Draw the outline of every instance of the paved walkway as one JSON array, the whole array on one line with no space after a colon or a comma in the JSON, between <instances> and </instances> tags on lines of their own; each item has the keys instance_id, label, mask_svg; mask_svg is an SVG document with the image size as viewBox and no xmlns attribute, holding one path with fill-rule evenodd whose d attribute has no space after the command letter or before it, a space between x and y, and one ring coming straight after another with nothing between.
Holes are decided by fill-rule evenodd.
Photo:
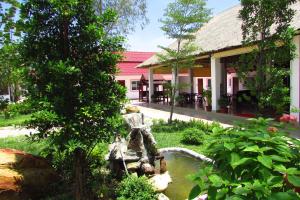
<instances>
[{"instance_id":1,"label":"paved walkway","mask_svg":"<svg viewBox=\"0 0 300 200\"><path fill-rule=\"evenodd\" d=\"M21 136L25 135L29 135L37 132L35 131L37 130L31 129L27 129L20 127L22 128L14 127L1 127L0 130L0 138L11 137Z\"/></svg>"},{"instance_id":2,"label":"paved walkway","mask_svg":"<svg viewBox=\"0 0 300 200\"><path fill-rule=\"evenodd\" d=\"M166 121L168 120L170 115L169 111L166 111L155 108L148 107L140 105L134 105L137 106L140 110L143 114L144 114L146 118L157 119L162 119ZM200 119L200 118L195 116L191 116L174 113L173 118L178 120L185 121L197 120L201 120L208 123L213 123L213 121L212 120ZM221 124L222 126L226 127L230 127L233 125L222 123Z\"/></svg>"},{"instance_id":3,"label":"paved walkway","mask_svg":"<svg viewBox=\"0 0 300 200\"><path fill-rule=\"evenodd\" d=\"M196 120L200 120L204 121L208 123L218 122L224 127L231 127L237 122L247 122L247 118L231 115L219 113L211 112L206 112L202 110L197 110L190 108L186 108L176 107L174 111L174 119L176 119L184 121ZM138 106L142 113L144 113L147 118L158 119L168 120L169 116L170 106L166 105L156 104L149 104L145 103L133 102L132 104L136 106ZM292 137L300 138L300 129L299 127L292 130L288 130L288 131Z\"/></svg>"}]
</instances>

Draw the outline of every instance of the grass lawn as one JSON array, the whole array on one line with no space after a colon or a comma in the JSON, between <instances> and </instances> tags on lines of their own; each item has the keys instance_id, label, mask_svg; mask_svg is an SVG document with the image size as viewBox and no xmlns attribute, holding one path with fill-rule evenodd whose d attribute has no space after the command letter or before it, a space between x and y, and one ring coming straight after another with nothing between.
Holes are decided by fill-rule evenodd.
<instances>
[{"instance_id":1,"label":"grass lawn","mask_svg":"<svg viewBox=\"0 0 300 200\"><path fill-rule=\"evenodd\" d=\"M20 115L13 117L9 119L5 119L3 115L0 115L0 127L14 126L18 126L25 122L25 121L30 119L31 115Z\"/></svg>"},{"instance_id":2,"label":"grass lawn","mask_svg":"<svg viewBox=\"0 0 300 200\"><path fill-rule=\"evenodd\" d=\"M182 143L181 141L183 134L182 130L177 132L153 132L154 136L154 137L156 140L158 148L177 147L186 148L194 151L198 153L206 155L205 154L205 142L208 138L210 136L207 136L205 137L202 145L187 145Z\"/></svg>"},{"instance_id":3,"label":"grass lawn","mask_svg":"<svg viewBox=\"0 0 300 200\"><path fill-rule=\"evenodd\" d=\"M40 155L44 148L48 146L48 141L46 140L41 141L37 142L33 142L28 139L28 137L24 136L19 136L17 137L12 137L4 138L0 138L0 148L8 148L20 150L35 155Z\"/></svg>"}]
</instances>

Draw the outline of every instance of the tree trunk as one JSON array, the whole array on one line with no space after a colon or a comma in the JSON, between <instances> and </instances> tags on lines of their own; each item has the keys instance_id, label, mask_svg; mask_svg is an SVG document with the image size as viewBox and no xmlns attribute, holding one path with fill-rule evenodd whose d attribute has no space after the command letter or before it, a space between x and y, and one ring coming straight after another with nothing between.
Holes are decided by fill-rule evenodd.
<instances>
[{"instance_id":1,"label":"tree trunk","mask_svg":"<svg viewBox=\"0 0 300 200\"><path fill-rule=\"evenodd\" d=\"M78 200L85 200L87 199L85 195L85 157L85 153L83 149L79 148L77 148L74 153L74 158L75 164L74 162L75 170L75 199Z\"/></svg>"},{"instance_id":2,"label":"tree trunk","mask_svg":"<svg viewBox=\"0 0 300 200\"><path fill-rule=\"evenodd\" d=\"M175 70L174 77L174 85L172 87L171 103L171 108L170 113L169 124L171 124L173 120L173 115L176 102L176 94L178 89L177 84L178 86L178 68L176 67L173 69Z\"/></svg>"},{"instance_id":3,"label":"tree trunk","mask_svg":"<svg viewBox=\"0 0 300 200\"><path fill-rule=\"evenodd\" d=\"M171 109L170 113L169 124L171 124L173 120L173 117L174 109L176 101L176 96L178 95L176 95L178 88L178 70L179 62L180 62L177 57L176 61L174 68L173 68L175 72L174 73L174 85L172 87L171 104ZM181 52L180 51L181 43L181 39L178 39L177 44L177 53Z\"/></svg>"}]
</instances>

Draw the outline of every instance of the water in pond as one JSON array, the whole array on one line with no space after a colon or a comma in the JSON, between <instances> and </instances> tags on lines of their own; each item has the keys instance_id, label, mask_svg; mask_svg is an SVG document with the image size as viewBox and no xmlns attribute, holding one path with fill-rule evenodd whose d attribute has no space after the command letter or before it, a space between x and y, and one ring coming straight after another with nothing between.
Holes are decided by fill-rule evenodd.
<instances>
[{"instance_id":1,"label":"water in pond","mask_svg":"<svg viewBox=\"0 0 300 200\"><path fill-rule=\"evenodd\" d=\"M195 184L187 178L188 175L196 173L204 163L204 162L198 160L184 153L170 152L166 152L168 153L163 153L167 162L167 168L172 178L172 182L169 186L165 193L170 199L171 200L184 200L188 198L189 193L194 186Z\"/></svg>"}]
</instances>

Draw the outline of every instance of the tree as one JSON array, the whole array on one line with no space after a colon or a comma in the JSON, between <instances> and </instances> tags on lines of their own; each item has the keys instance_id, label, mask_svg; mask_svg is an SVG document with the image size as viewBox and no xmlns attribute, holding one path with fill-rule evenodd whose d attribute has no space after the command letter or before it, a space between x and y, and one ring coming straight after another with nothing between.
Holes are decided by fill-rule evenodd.
<instances>
[{"instance_id":1,"label":"tree","mask_svg":"<svg viewBox=\"0 0 300 200\"><path fill-rule=\"evenodd\" d=\"M0 0L0 42L1 46L5 43L9 43L11 40L13 36L13 35L17 33L16 28L16 17L15 19L16 12L19 6L19 2L16 0Z\"/></svg>"},{"instance_id":2,"label":"tree","mask_svg":"<svg viewBox=\"0 0 300 200\"><path fill-rule=\"evenodd\" d=\"M108 27L107 27L110 32L114 32L114 33L126 35L135 30L137 22L138 24L139 22L142 28L148 23L148 18L146 17L147 9L147 4L146 0L95 0L97 11L100 14L107 9L113 9L117 11L118 13L118 20L117 20Z\"/></svg>"},{"instance_id":3,"label":"tree","mask_svg":"<svg viewBox=\"0 0 300 200\"><path fill-rule=\"evenodd\" d=\"M0 50L0 61L1 59L0 68L0 86L5 87L9 87L11 97L9 98L14 102L18 101L21 94L20 87L22 83L22 68L20 67L21 63L20 56L18 50L18 44L12 43L6 43Z\"/></svg>"},{"instance_id":4,"label":"tree","mask_svg":"<svg viewBox=\"0 0 300 200\"><path fill-rule=\"evenodd\" d=\"M292 42L294 34L293 30L289 27L295 13L290 6L297 1L295 0L242 0L242 9L240 12L240 17L243 22L242 28L243 32L243 41L244 45L256 45L257 47L254 51L246 55L241 56L240 62L237 71L240 78L257 98L259 103L259 109L261 113L266 109L270 109L275 110L278 114L282 114L285 110L290 101L289 96L289 88L285 83L286 78L289 76L289 72L288 68L289 62L293 57L295 48ZM249 71L256 71L256 76L252 79L249 78Z\"/></svg>"},{"instance_id":5,"label":"tree","mask_svg":"<svg viewBox=\"0 0 300 200\"><path fill-rule=\"evenodd\" d=\"M109 142L121 122L120 117L120 111L125 100L125 90L115 81L116 64L121 57L117 52L122 52L123 37L109 35L105 31L105 27L116 20L116 13L110 9L105 10L100 16L96 15L93 0L68 0L64 1L58 0L28 0L21 6L21 21L23 32L21 57L24 61L24 66L27 77L27 84L28 97L34 101L39 107L39 111L35 113L29 123L29 127L35 128L40 132L32 137L39 139L47 137L53 142L49 147L48 152L59 161L57 167L62 170L66 170L64 174L65 178L76 185L76 199L89 199L83 171L88 170L88 166L84 166L84 162L89 164L89 157L94 147L100 142ZM72 176L71 170L76 171L76 179Z\"/></svg>"},{"instance_id":6,"label":"tree","mask_svg":"<svg viewBox=\"0 0 300 200\"><path fill-rule=\"evenodd\" d=\"M205 0L177 0L173 3L170 3L166 9L164 15L164 19L160 21L164 24L161 28L169 38L176 40L176 48L160 47L164 50L159 56L160 60L163 64L172 68L173 74L173 82L171 88L171 108L169 122L170 124L172 121L173 115L175 103L176 103L177 93L179 89L178 79L179 69L182 67L192 67L194 64L194 59L192 55L198 48L193 43L195 36L195 32L199 30L208 20L211 12L206 8L206 4Z\"/></svg>"},{"instance_id":7,"label":"tree","mask_svg":"<svg viewBox=\"0 0 300 200\"><path fill-rule=\"evenodd\" d=\"M1 60L0 67L0 87L9 87L12 101L17 101L20 93L19 88L21 74L20 72L20 68L18 68L18 51L17 44L15 40L19 34L19 30L17 29L16 18L16 14L18 9L20 5L17 0L0 0L0 56Z\"/></svg>"}]
</instances>

